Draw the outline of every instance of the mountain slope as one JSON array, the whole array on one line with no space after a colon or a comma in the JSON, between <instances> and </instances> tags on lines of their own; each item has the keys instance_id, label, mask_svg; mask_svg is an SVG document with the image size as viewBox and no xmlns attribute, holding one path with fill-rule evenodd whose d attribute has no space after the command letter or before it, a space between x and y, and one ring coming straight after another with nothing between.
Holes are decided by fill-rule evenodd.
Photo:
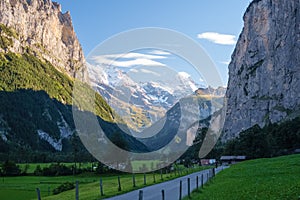
<instances>
[{"instance_id":1,"label":"mountain slope","mask_svg":"<svg viewBox=\"0 0 300 200\"><path fill-rule=\"evenodd\" d=\"M11 155L17 156L17 152L21 147L26 152L43 151L58 152L62 151L70 153L70 140L76 132L73 120L72 109L72 93L73 81L66 75L58 71L50 63L44 63L33 56L29 54L19 55L12 53L1 54L0 65L0 76L2 77L0 81L0 101L1 105L0 112L0 134L2 140L1 146L8 146L9 150L2 147L3 152L10 151ZM116 124L113 123L113 112L100 95L96 94L96 113L99 117L99 124L104 127L109 126L112 133L119 131L119 138L127 143L129 148L138 149L138 148L145 149L144 145L138 142L132 137L122 133ZM83 147L81 144L77 143L76 145ZM87 87L86 89L93 90Z\"/></svg>"},{"instance_id":2,"label":"mountain slope","mask_svg":"<svg viewBox=\"0 0 300 200\"><path fill-rule=\"evenodd\" d=\"M81 143L78 137L73 120L72 107L72 97L75 73L81 73L84 68L81 64L85 61L83 55L75 57L83 52L77 40L69 17L61 15L59 5L50 1L30 1L17 0L13 1L0 1L0 21L8 25L0 24L0 123L0 148L1 160L11 159L20 162L34 162L73 161L75 152L82 154L81 158L91 160L90 156ZM122 123L113 113L113 111L107 104L100 95L95 93L95 110L92 114L97 116L100 126L111 131L106 135L115 143L126 144L127 150L146 149L145 145L120 130L115 121ZM85 85L84 89L93 92L92 88ZM61 30L66 28L66 22L69 29L66 33ZM35 23L42 27L30 26ZM51 20L55 20L49 28ZM38 48L34 48L34 44L38 44ZM60 155L60 159L52 155ZM55 57L56 52L61 57ZM116 138L112 133L118 133ZM66 44L66 37L70 43ZM38 17L34 17L29 14L34 14ZM21 21L25 23L18 26ZM56 31L58 33L45 33ZM59 58L59 62L54 61ZM56 24L59 19L60 23Z\"/></svg>"},{"instance_id":3,"label":"mountain slope","mask_svg":"<svg viewBox=\"0 0 300 200\"><path fill-rule=\"evenodd\" d=\"M0 24L2 24L6 27L15 30L13 35L9 34L3 30L3 26L0 26L1 31L1 35L9 38L10 45L2 46L1 52L6 52L10 51L21 54L26 52L30 49L35 56L41 59L48 61L59 70L67 73L71 76L75 76L75 72L82 68L85 61L82 49L74 31L70 14L69 12L63 13L61 11L61 6L57 3L53 2L50 0L2 0L0 3Z\"/></svg>"},{"instance_id":4,"label":"mountain slope","mask_svg":"<svg viewBox=\"0 0 300 200\"><path fill-rule=\"evenodd\" d=\"M92 86L98 92L105 98L109 105L121 115L124 120L133 131L141 131L154 123L158 120L182 98L194 93L198 86L187 73L183 72L174 73L170 74L170 80L141 80L136 78L137 74L131 74L130 70L126 72L124 69L112 66L103 67L94 63L88 66L89 74ZM142 77L145 75L141 73L140 76Z\"/></svg>"},{"instance_id":5,"label":"mountain slope","mask_svg":"<svg viewBox=\"0 0 300 200\"><path fill-rule=\"evenodd\" d=\"M169 109L164 117L142 132L143 136L150 136L150 137L138 139L142 142L152 151L160 149L173 141L176 141L177 145L173 145L173 149L169 149L170 152L177 153L181 155L188 147L192 145L197 133L197 129L208 128L211 121L211 116L216 112L220 110L223 106L224 96L215 96L209 93L201 94L196 94L188 96L183 98L170 109ZM206 89L199 89L196 91L206 91ZM158 132L154 135L152 134Z\"/></svg>"},{"instance_id":6,"label":"mountain slope","mask_svg":"<svg viewBox=\"0 0 300 200\"><path fill-rule=\"evenodd\" d=\"M291 0L287 1L275 0L255 0L249 6L244 16L244 27L240 36L229 67L229 79L228 88L226 96L228 99L228 107L224 131L225 132L224 139L230 139L238 136L240 132L249 128L257 124L261 127L271 123L274 123L293 118L299 115L300 107L300 72L299 68L300 62L300 4L299 0Z\"/></svg>"}]
</instances>

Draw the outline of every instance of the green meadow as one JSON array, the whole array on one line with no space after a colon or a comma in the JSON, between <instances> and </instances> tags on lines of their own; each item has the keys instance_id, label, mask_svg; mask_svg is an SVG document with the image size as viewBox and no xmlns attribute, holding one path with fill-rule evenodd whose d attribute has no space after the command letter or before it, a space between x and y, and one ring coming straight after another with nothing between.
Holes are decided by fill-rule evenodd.
<instances>
[{"instance_id":1,"label":"green meadow","mask_svg":"<svg viewBox=\"0 0 300 200\"><path fill-rule=\"evenodd\" d=\"M234 165L218 174L209 184L205 185L204 189L193 193L191 199L200 200L240 200L245 199L249 200L253 199L270 200L300 200L300 155L292 155L290 156L286 156L267 159L260 159L247 161Z\"/></svg>"},{"instance_id":2,"label":"green meadow","mask_svg":"<svg viewBox=\"0 0 300 200\"><path fill-rule=\"evenodd\" d=\"M43 200L66 200L75 199L75 189L63 192L56 195L51 194L54 189L66 182L70 182L74 183L78 180L79 184L79 193L80 199L90 200L101 199L124 193L144 187L144 174L135 174L136 187L133 187L133 180L131 174L120 174L121 186L122 191L118 191L118 175L114 174L100 175L96 175L93 173L86 173L81 175L71 176L58 176L54 177L34 176L3 177L0 180L0 200L26 200L37 199L36 188L39 188L41 192L41 196ZM161 173L150 173L146 175L146 186L161 182L170 180L187 174L206 169L205 167L196 167L187 169L182 166L178 166L176 176L174 170L172 173L162 174L163 179L161 180ZM102 178L104 194L104 196L100 196L100 186L99 188L100 177ZM29 164L28 172L33 172L37 164ZM40 164L41 167L46 167L51 164ZM82 164L82 166L88 166L92 164L87 163L86 164ZM140 163L136 163L136 167L140 166ZM73 165L67 163L64 165ZM21 168L26 165L20 165ZM179 170L181 174L177 174ZM155 183L154 182L154 175L155 177Z\"/></svg>"},{"instance_id":3,"label":"green meadow","mask_svg":"<svg viewBox=\"0 0 300 200\"><path fill-rule=\"evenodd\" d=\"M244 199L276 199L300 200L300 155L292 155L267 159L260 159L247 161L234 165L220 173L200 190L192 193L191 199L203 200ZM52 195L53 189L66 182L72 182L79 181L79 193L80 199L91 200L101 199L135 190L144 187L144 174L135 174L136 187L133 187L132 174L120 174L122 191L118 191L118 175L114 174L100 176L93 173L86 173L81 175L71 176L45 177L39 176L0 177L0 200L29 200L37 199L36 188L40 188L42 200L64 200L75 199L75 189L63 192L57 195ZM184 171L179 175L174 173L168 174L163 174L163 179L162 181L160 173L154 173L147 174L147 186L174 178L205 169L200 167L187 170L182 166L178 167ZM100 196L100 191L99 182L101 176L103 183L104 196ZM29 164L29 171L36 167L37 164ZM80 164L86 168L92 163ZM44 167L50 164L39 164ZM138 162L136 167L141 166Z\"/></svg>"}]
</instances>

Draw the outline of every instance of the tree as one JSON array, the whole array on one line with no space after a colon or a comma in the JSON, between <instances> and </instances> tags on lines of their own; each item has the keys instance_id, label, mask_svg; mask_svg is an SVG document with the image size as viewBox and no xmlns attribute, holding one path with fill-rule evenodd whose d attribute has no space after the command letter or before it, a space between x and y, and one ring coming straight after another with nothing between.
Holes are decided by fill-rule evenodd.
<instances>
[{"instance_id":1,"label":"tree","mask_svg":"<svg viewBox=\"0 0 300 200\"><path fill-rule=\"evenodd\" d=\"M77 163L78 157L79 147L78 147L80 143L78 135L75 132L72 136L71 141L72 147L72 151L73 157L74 167L73 174L76 174L77 172Z\"/></svg>"},{"instance_id":2,"label":"tree","mask_svg":"<svg viewBox=\"0 0 300 200\"><path fill-rule=\"evenodd\" d=\"M11 161L7 161L3 163L2 166L2 171L4 176L15 176L20 175L21 171L19 167L20 166L15 165L17 164Z\"/></svg>"},{"instance_id":3,"label":"tree","mask_svg":"<svg viewBox=\"0 0 300 200\"><path fill-rule=\"evenodd\" d=\"M108 171L108 169L105 165L100 162L98 162L96 170L96 174L103 174Z\"/></svg>"},{"instance_id":4,"label":"tree","mask_svg":"<svg viewBox=\"0 0 300 200\"><path fill-rule=\"evenodd\" d=\"M35 176L42 176L43 175L43 171L40 165L37 165L35 170L34 173Z\"/></svg>"}]
</instances>

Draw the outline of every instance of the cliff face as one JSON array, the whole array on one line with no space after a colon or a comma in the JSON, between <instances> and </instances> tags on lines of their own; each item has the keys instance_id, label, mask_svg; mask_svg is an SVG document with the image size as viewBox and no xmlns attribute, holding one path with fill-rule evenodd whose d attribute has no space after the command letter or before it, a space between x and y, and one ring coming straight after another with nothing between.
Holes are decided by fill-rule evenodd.
<instances>
[{"instance_id":1,"label":"cliff face","mask_svg":"<svg viewBox=\"0 0 300 200\"><path fill-rule=\"evenodd\" d=\"M0 50L1 51L11 51L17 53L23 53L27 51L29 47L33 54L40 58L48 61L55 66L61 71L66 72L72 77L76 71L83 66L84 60L83 52L79 42L73 29L70 13L69 12L62 14L60 5L50 0L1 0L0 5L0 23L7 27L16 30L16 35L7 39L12 40L12 45ZM2 30L0 34L4 34Z\"/></svg>"},{"instance_id":2,"label":"cliff face","mask_svg":"<svg viewBox=\"0 0 300 200\"><path fill-rule=\"evenodd\" d=\"M239 39L235 50L232 56L232 60L229 66L229 79L228 88L226 96L228 99L228 107L224 131L225 132L224 139L230 139L237 136L241 131L249 128L257 124L262 127L269 123L279 122L286 119L292 118L299 114L300 106L300 0L255 0L249 6L244 16L244 27Z\"/></svg>"}]
</instances>

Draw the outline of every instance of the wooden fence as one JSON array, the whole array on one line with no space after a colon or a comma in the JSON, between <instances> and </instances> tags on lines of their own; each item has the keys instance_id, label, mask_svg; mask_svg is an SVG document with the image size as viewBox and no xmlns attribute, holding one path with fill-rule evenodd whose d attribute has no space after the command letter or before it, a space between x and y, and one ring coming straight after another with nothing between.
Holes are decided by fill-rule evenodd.
<instances>
[{"instance_id":1,"label":"wooden fence","mask_svg":"<svg viewBox=\"0 0 300 200\"><path fill-rule=\"evenodd\" d=\"M167 171L164 174L162 170L161 169L159 174L151 173L153 174L144 174L143 177L143 183L145 187L149 182L148 186L156 183L156 175L160 176L160 180L162 181L164 180L164 176L169 178L174 176L174 178L179 177L187 175L192 171L188 169L185 170L181 170ZM204 183L205 185L205 180L204 180L206 177L206 182L208 182L214 177L216 173L215 168L214 168L207 170L207 174L201 174L201 176L197 175L195 181L196 179L196 190L199 190L200 186L203 190ZM100 177L99 184L99 193L101 197L105 197L105 190L102 177L101 179ZM75 200L79 200L80 195L79 190L79 181L75 181ZM187 192L189 198L191 194L191 178L186 178L187 184ZM118 185L118 192L122 191L122 183L121 178L122 177L118 176L116 181ZM184 180L180 180L179 189L179 200L183 198L182 184ZM132 174L132 186L133 188L137 187L135 174ZM144 193L143 190L140 190L138 196L138 200L143 200ZM41 196L40 189L36 187L37 196L37 200L41 200ZM161 190L161 195L163 200L165 199L165 196L169 196L167 195L164 189ZM49 194L49 187L48 189L48 196ZM152 183L150 182L151 178L152 179Z\"/></svg>"}]
</instances>

